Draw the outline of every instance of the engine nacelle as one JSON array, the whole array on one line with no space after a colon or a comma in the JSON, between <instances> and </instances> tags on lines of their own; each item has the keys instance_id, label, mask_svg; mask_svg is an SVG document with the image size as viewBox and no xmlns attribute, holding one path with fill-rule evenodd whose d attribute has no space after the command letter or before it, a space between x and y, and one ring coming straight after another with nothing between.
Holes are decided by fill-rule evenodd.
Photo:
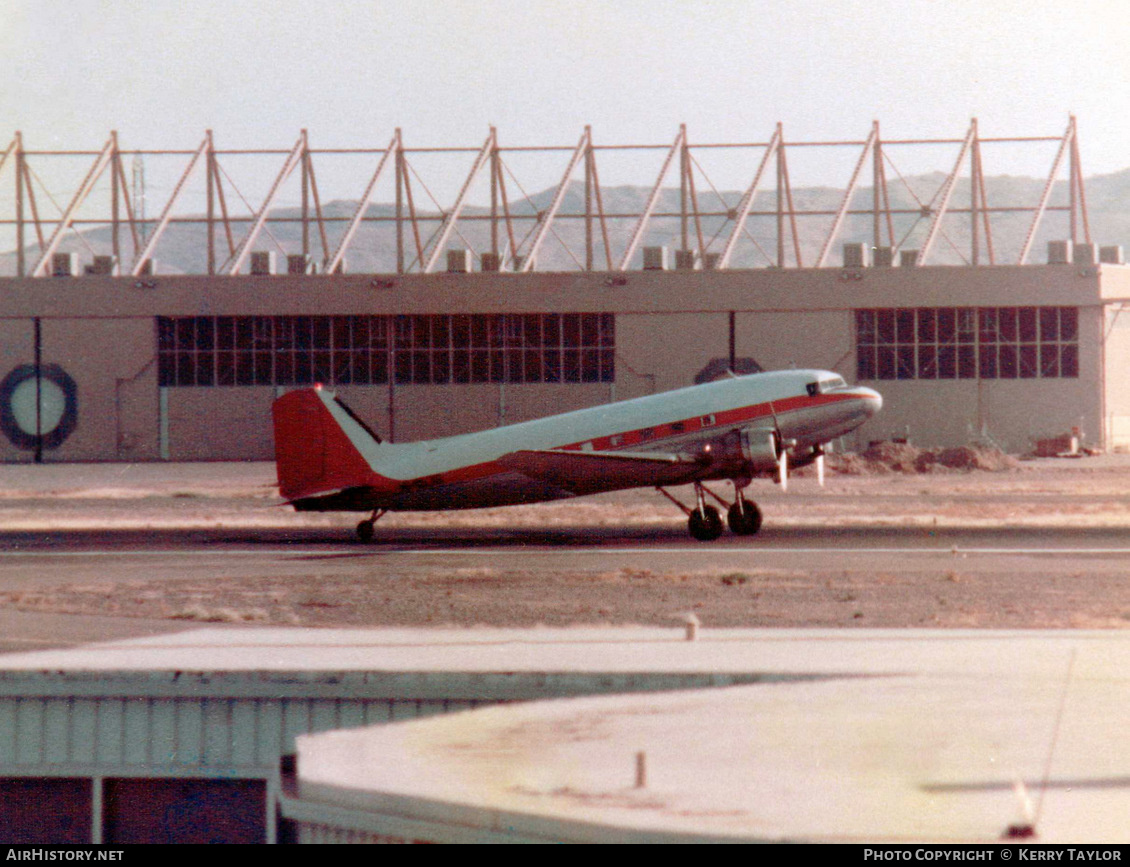
<instances>
[{"instance_id":1,"label":"engine nacelle","mask_svg":"<svg viewBox=\"0 0 1130 867\"><path fill-rule=\"evenodd\" d=\"M778 466L781 450L781 444L777 431L761 429L742 429L740 433L740 448L743 461L755 472L762 472L775 470Z\"/></svg>"},{"instance_id":2,"label":"engine nacelle","mask_svg":"<svg viewBox=\"0 0 1130 867\"><path fill-rule=\"evenodd\" d=\"M795 469L811 465L825 454L824 447L817 445L812 447L807 451L799 454L794 450L790 452L790 461L791 467Z\"/></svg>"}]
</instances>

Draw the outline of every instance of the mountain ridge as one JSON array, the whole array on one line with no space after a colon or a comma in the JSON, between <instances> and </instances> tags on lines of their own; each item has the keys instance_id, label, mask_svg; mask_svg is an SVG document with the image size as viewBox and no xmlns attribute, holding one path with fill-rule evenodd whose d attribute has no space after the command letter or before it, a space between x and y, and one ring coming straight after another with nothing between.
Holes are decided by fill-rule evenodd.
<instances>
[{"instance_id":1,"label":"mountain ridge","mask_svg":"<svg viewBox=\"0 0 1130 867\"><path fill-rule=\"evenodd\" d=\"M984 180L989 207L1026 209L993 213L991 219L997 264L1015 262L1047 179L996 174ZM930 211L947 177L944 172L930 172L887 184L893 228L895 248L912 249L920 245L930 221ZM1130 169L1087 178L1084 187L1092 239L1102 245L1130 242ZM584 255L584 183L570 180L551 233L539 253L539 271L577 270ZM396 271L394 204L371 203L346 255L348 272L389 273ZM841 205L845 190L824 186L793 188L792 199L795 210L825 212L796 216L802 265L814 265L835 213ZM169 273L205 273L207 269L206 227L202 216L190 215L169 224L154 254L159 270ZM777 190L759 190L730 264L735 268L769 267L776 252ZM970 183L967 177L958 180L929 263L963 264L971 244L971 215L951 213L970 206ZM690 246L697 249L699 226L708 252L720 252L733 228L725 213L736 208L744 195L739 189L697 195L701 219L689 221ZM274 209L255 247L285 253L301 253L301 223L295 221L302 215L297 207ZM849 210L866 212L846 216L828 264L840 264L840 245L853 240L871 244L873 188L860 186L853 195ZM466 206L447 246L471 248L476 255L490 249L489 207ZM527 249L535 215L549 209L557 190L551 187L510 203L509 208L520 253ZM652 189L647 186L621 185L600 188L604 212L612 214L640 214ZM112 227L102 226L65 237L58 252L78 252L85 263L112 250ZM681 219L677 216L652 216L639 246L682 247ZM336 198L321 208L327 223L328 256L333 254L358 201ZM1027 261L1042 262L1047 241L1069 237L1066 212L1052 210L1044 216ZM616 267L636 225L635 218L608 220L611 260ZM679 188L663 187L654 212L678 215L682 207ZM439 224L440 212L418 210L425 246ZM1065 208L1068 203L1068 182L1059 180L1053 187L1048 207ZM323 258L316 220L311 216L311 254L316 261ZM133 258L132 236L127 228L120 233L125 268ZM15 275L16 253L0 254L0 274ZM594 258L598 267L607 261L599 227L596 231ZM796 265L791 229L786 226L787 267ZM222 262L228 252L222 227L217 229L217 259ZM411 233L406 231L405 256L410 262L416 258ZM37 245L24 248L28 263L39 257ZM506 244L507 230L500 216L500 235ZM246 222L234 226L238 237L246 230ZM981 264L987 261L983 237Z\"/></svg>"}]
</instances>

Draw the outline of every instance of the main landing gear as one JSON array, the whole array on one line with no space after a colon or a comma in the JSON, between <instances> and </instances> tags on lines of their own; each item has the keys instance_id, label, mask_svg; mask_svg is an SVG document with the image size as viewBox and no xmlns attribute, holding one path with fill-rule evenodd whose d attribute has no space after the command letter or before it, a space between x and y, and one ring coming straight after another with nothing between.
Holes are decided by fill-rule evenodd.
<instances>
[{"instance_id":1,"label":"main landing gear","mask_svg":"<svg viewBox=\"0 0 1130 867\"><path fill-rule=\"evenodd\" d=\"M372 541L374 534L374 528L376 521L385 515L388 510L384 509L376 509L368 519L362 521L357 525L356 530L357 535L360 541L367 544Z\"/></svg>"},{"instance_id":2,"label":"main landing gear","mask_svg":"<svg viewBox=\"0 0 1130 867\"><path fill-rule=\"evenodd\" d=\"M700 483L695 482L696 507L691 509L682 504L661 487L656 489L677 505L688 517L688 529L691 536L700 541L714 541L722 535L724 527L719 511L715 506L706 504L706 494L725 506L726 502ZM762 514L755 502L743 498L741 491L742 487L735 480L735 499L733 504L728 506L726 521L731 531L737 535L754 535L760 530L762 522Z\"/></svg>"},{"instance_id":3,"label":"main landing gear","mask_svg":"<svg viewBox=\"0 0 1130 867\"><path fill-rule=\"evenodd\" d=\"M737 535L754 535L760 530L762 522L762 514L758 506L752 501L747 500L739 494L734 504L729 507L727 514L727 522L732 532Z\"/></svg>"}]
</instances>

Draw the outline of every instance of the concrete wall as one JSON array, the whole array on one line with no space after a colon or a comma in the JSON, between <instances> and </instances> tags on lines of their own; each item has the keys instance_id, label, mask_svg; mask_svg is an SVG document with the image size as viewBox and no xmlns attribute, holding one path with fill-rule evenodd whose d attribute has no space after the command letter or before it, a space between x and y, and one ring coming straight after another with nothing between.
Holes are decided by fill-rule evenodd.
<instances>
[{"instance_id":1,"label":"concrete wall","mask_svg":"<svg viewBox=\"0 0 1130 867\"><path fill-rule=\"evenodd\" d=\"M1080 377L1074 380L884 381L873 383L885 396L884 412L860 432L859 441L907 434L922 445L962 443L982 429L1008 449L1023 450L1031 439L1082 427L1091 443L1099 442L1118 417L1130 439L1130 391L1117 373L1130 358L1130 330L1104 328L1104 304L1130 297L1130 267L994 266L855 269L776 269L712 272L414 275L375 279L370 275L249 277L159 276L142 285L129 278L0 279L0 377L33 359L33 320L41 321L43 362L62 365L78 384L78 425L66 442L42 455L45 461L266 459L273 455L269 409L274 387L173 387L157 388L155 316L214 315L318 315L527 312L616 312L616 382L587 384L395 386L380 385L340 387L340 393L375 429L400 441L457 433L689 385L713 359L728 359L731 312L735 323L735 352L767 369L795 366L829 367L855 380L853 308L1063 305L1080 306ZM0 461L30 461L35 455L0 438Z\"/></svg>"},{"instance_id":2,"label":"concrete wall","mask_svg":"<svg viewBox=\"0 0 1130 867\"><path fill-rule=\"evenodd\" d=\"M273 459L273 437L271 425L270 407L275 397L275 389L270 386L247 387L173 388L165 389L167 397L168 458L175 461L216 460Z\"/></svg>"},{"instance_id":3,"label":"concrete wall","mask_svg":"<svg viewBox=\"0 0 1130 867\"><path fill-rule=\"evenodd\" d=\"M624 399L683 387L693 383L695 375L714 358L729 357L729 318L727 313L708 313L656 312L633 315L619 315L617 322L617 398Z\"/></svg>"},{"instance_id":4,"label":"concrete wall","mask_svg":"<svg viewBox=\"0 0 1130 867\"><path fill-rule=\"evenodd\" d=\"M72 433L56 448L46 451L45 461L153 460L159 458L156 359L153 318L41 318L41 363L59 366L76 382L78 403L77 422ZM0 377L6 376L15 368L35 362L34 318L19 318L0 321ZM34 452L16 447L5 438L0 437L0 460L16 462L33 461Z\"/></svg>"},{"instance_id":5,"label":"concrete wall","mask_svg":"<svg viewBox=\"0 0 1130 867\"><path fill-rule=\"evenodd\" d=\"M1103 349L1104 355L1104 388L1106 415L1105 420L1108 448L1120 451L1130 451L1130 266L1117 267L1102 266L1102 296L1107 303L1104 327Z\"/></svg>"},{"instance_id":6,"label":"concrete wall","mask_svg":"<svg viewBox=\"0 0 1130 867\"><path fill-rule=\"evenodd\" d=\"M154 321L148 317L125 319L52 319L42 321L42 357L44 362L61 365L77 381L79 402L78 423L74 432L52 455L52 459L64 461L117 460L154 460L158 455Z\"/></svg>"},{"instance_id":7,"label":"concrete wall","mask_svg":"<svg viewBox=\"0 0 1130 867\"><path fill-rule=\"evenodd\" d=\"M1079 377L1059 379L919 380L869 382L884 395L884 410L861 431L861 436L872 440L904 437L921 446L960 444L985 438L1011 453L1029 453L1037 439L1062 435L1079 427L1087 444L1099 445L1103 442L1102 353L1103 308L1090 306L1079 310Z\"/></svg>"}]
</instances>

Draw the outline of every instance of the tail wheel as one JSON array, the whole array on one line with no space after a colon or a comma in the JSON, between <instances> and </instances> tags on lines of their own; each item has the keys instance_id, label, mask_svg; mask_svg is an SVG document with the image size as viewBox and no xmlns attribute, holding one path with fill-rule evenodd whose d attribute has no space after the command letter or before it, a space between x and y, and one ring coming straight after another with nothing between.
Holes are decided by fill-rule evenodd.
<instances>
[{"instance_id":1,"label":"tail wheel","mask_svg":"<svg viewBox=\"0 0 1130 867\"><path fill-rule=\"evenodd\" d=\"M728 509L727 522L732 532L737 535L754 535L760 530L762 523L762 514L756 503L742 498Z\"/></svg>"},{"instance_id":2,"label":"tail wheel","mask_svg":"<svg viewBox=\"0 0 1130 867\"><path fill-rule=\"evenodd\" d=\"M700 541L714 541L723 533L723 524L717 509L712 506L706 506L691 511L688 520L688 529L693 538Z\"/></svg>"},{"instance_id":3,"label":"tail wheel","mask_svg":"<svg viewBox=\"0 0 1130 867\"><path fill-rule=\"evenodd\" d=\"M370 518L362 521L357 525L356 532L360 541L367 544L373 540L375 523L389 511L387 509L377 508L373 512Z\"/></svg>"}]
</instances>

